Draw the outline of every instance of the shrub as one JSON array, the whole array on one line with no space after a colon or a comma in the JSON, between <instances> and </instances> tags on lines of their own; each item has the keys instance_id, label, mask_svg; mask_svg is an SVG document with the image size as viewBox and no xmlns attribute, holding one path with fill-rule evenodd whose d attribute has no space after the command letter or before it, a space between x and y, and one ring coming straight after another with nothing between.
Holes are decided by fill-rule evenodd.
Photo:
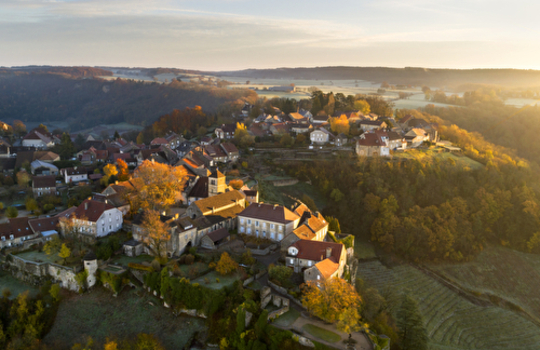
<instances>
[{"instance_id":1,"label":"shrub","mask_svg":"<svg viewBox=\"0 0 540 350\"><path fill-rule=\"evenodd\" d=\"M198 273L199 272L197 267L191 267L188 272L188 275L190 279L193 279L197 277Z\"/></svg>"},{"instance_id":2,"label":"shrub","mask_svg":"<svg viewBox=\"0 0 540 350\"><path fill-rule=\"evenodd\" d=\"M192 254L188 254L185 258L185 263L188 265L192 265L194 263L195 259L195 258Z\"/></svg>"},{"instance_id":3,"label":"shrub","mask_svg":"<svg viewBox=\"0 0 540 350\"><path fill-rule=\"evenodd\" d=\"M158 260L154 259L151 263L151 268L152 266L153 271L159 272L161 269L161 265Z\"/></svg>"},{"instance_id":4,"label":"shrub","mask_svg":"<svg viewBox=\"0 0 540 350\"><path fill-rule=\"evenodd\" d=\"M58 302L60 299L60 286L57 284L53 284L50 289L49 292L50 295L55 302Z\"/></svg>"},{"instance_id":5,"label":"shrub","mask_svg":"<svg viewBox=\"0 0 540 350\"><path fill-rule=\"evenodd\" d=\"M186 262L186 255L182 255L178 260L178 263L181 264L185 264Z\"/></svg>"},{"instance_id":6,"label":"shrub","mask_svg":"<svg viewBox=\"0 0 540 350\"><path fill-rule=\"evenodd\" d=\"M218 278L216 278L216 283L220 283L220 279Z\"/></svg>"},{"instance_id":7,"label":"shrub","mask_svg":"<svg viewBox=\"0 0 540 350\"><path fill-rule=\"evenodd\" d=\"M222 275L226 275L231 273L238 269L238 265L230 256L227 252L222 253L222 254L220 259L216 266L216 271Z\"/></svg>"},{"instance_id":8,"label":"shrub","mask_svg":"<svg viewBox=\"0 0 540 350\"><path fill-rule=\"evenodd\" d=\"M289 268L285 266L278 266L270 265L268 271L270 279L277 282L281 285L285 285L292 275L293 271Z\"/></svg>"},{"instance_id":9,"label":"shrub","mask_svg":"<svg viewBox=\"0 0 540 350\"><path fill-rule=\"evenodd\" d=\"M195 255L197 252L197 247L192 247L189 249L189 253L192 255Z\"/></svg>"},{"instance_id":10,"label":"shrub","mask_svg":"<svg viewBox=\"0 0 540 350\"><path fill-rule=\"evenodd\" d=\"M256 260L257 259L253 258L252 254L250 249L248 249L242 254L241 259L242 264L248 265L249 266L255 264Z\"/></svg>"},{"instance_id":11,"label":"shrub","mask_svg":"<svg viewBox=\"0 0 540 350\"><path fill-rule=\"evenodd\" d=\"M141 264L135 263L129 263L128 266L130 268L140 270L147 271L151 272L154 271L152 267Z\"/></svg>"}]
</instances>

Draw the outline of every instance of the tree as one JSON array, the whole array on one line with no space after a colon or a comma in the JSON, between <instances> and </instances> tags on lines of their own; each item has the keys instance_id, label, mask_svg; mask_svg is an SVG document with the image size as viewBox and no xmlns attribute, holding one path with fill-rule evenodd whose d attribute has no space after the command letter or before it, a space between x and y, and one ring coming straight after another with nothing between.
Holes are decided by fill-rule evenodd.
<instances>
[{"instance_id":1,"label":"tree","mask_svg":"<svg viewBox=\"0 0 540 350\"><path fill-rule=\"evenodd\" d=\"M354 287L341 278L331 278L317 284L313 281L303 286L303 294L302 303L308 310L312 314L330 323L337 323L337 328L345 332L351 333L360 328L360 309L363 301L356 291Z\"/></svg>"},{"instance_id":2,"label":"tree","mask_svg":"<svg viewBox=\"0 0 540 350\"><path fill-rule=\"evenodd\" d=\"M298 135L297 136L295 142L298 145L303 145L306 141L307 139L305 135L304 134L300 134Z\"/></svg>"},{"instance_id":3,"label":"tree","mask_svg":"<svg viewBox=\"0 0 540 350\"><path fill-rule=\"evenodd\" d=\"M283 147L291 147L294 143L294 139L289 134L285 134L281 137L280 141L280 145Z\"/></svg>"},{"instance_id":4,"label":"tree","mask_svg":"<svg viewBox=\"0 0 540 350\"><path fill-rule=\"evenodd\" d=\"M345 135L349 134L350 126L349 122L345 114L343 114L339 117L330 118L330 121L331 129L336 135L342 133L347 134Z\"/></svg>"},{"instance_id":5,"label":"tree","mask_svg":"<svg viewBox=\"0 0 540 350\"><path fill-rule=\"evenodd\" d=\"M134 171L134 178L141 179L141 185L131 197L132 210L138 210L139 208L155 210L159 208L166 208L175 203L178 194L183 190L186 179L186 172L180 167L174 167L164 164L157 163L146 160Z\"/></svg>"},{"instance_id":6,"label":"tree","mask_svg":"<svg viewBox=\"0 0 540 350\"><path fill-rule=\"evenodd\" d=\"M55 302L58 302L60 299L60 286L57 284L52 284L50 289L49 292L50 295Z\"/></svg>"},{"instance_id":7,"label":"tree","mask_svg":"<svg viewBox=\"0 0 540 350\"><path fill-rule=\"evenodd\" d=\"M123 160L119 158L118 158L116 162L117 163L118 173L118 180L122 181L126 181L129 180L129 169L127 163Z\"/></svg>"},{"instance_id":8,"label":"tree","mask_svg":"<svg viewBox=\"0 0 540 350\"><path fill-rule=\"evenodd\" d=\"M52 239L47 241L43 247L43 251L48 255L57 255L60 250L62 243L60 239L56 234Z\"/></svg>"},{"instance_id":9,"label":"tree","mask_svg":"<svg viewBox=\"0 0 540 350\"><path fill-rule=\"evenodd\" d=\"M223 252L216 266L216 270L219 274L224 275L230 274L238 269L238 265L230 256L227 252Z\"/></svg>"},{"instance_id":10,"label":"tree","mask_svg":"<svg viewBox=\"0 0 540 350\"><path fill-rule=\"evenodd\" d=\"M16 176L17 178L17 184L22 188L26 188L31 180L31 178L29 174L25 171L22 170L18 172Z\"/></svg>"},{"instance_id":11,"label":"tree","mask_svg":"<svg viewBox=\"0 0 540 350\"><path fill-rule=\"evenodd\" d=\"M144 136L142 132L141 132L137 135L136 142L139 145L144 144Z\"/></svg>"},{"instance_id":12,"label":"tree","mask_svg":"<svg viewBox=\"0 0 540 350\"><path fill-rule=\"evenodd\" d=\"M234 179L229 182L229 186L233 187L234 189L239 190L241 189L243 185L243 181L240 179Z\"/></svg>"},{"instance_id":13,"label":"tree","mask_svg":"<svg viewBox=\"0 0 540 350\"><path fill-rule=\"evenodd\" d=\"M109 184L109 180L110 180L112 176L116 176L118 174L118 170L114 164L107 164L103 169L104 175L100 181L103 186L107 186Z\"/></svg>"},{"instance_id":14,"label":"tree","mask_svg":"<svg viewBox=\"0 0 540 350\"><path fill-rule=\"evenodd\" d=\"M411 298L407 293L403 297L401 305L397 315L397 325L399 329L400 343L401 349L406 350L427 350L428 337L423 322L421 314L418 308L418 305L415 300Z\"/></svg>"},{"instance_id":15,"label":"tree","mask_svg":"<svg viewBox=\"0 0 540 350\"><path fill-rule=\"evenodd\" d=\"M318 211L316 204L313 199L306 194L303 194L301 198L302 203L304 203L310 210L314 212Z\"/></svg>"},{"instance_id":16,"label":"tree","mask_svg":"<svg viewBox=\"0 0 540 350\"><path fill-rule=\"evenodd\" d=\"M66 259L70 257L71 255L71 250L67 247L65 243L63 243L61 247L60 251L58 255L61 258L63 258L63 263L65 266L66 260Z\"/></svg>"},{"instance_id":17,"label":"tree","mask_svg":"<svg viewBox=\"0 0 540 350\"><path fill-rule=\"evenodd\" d=\"M71 159L76 151L75 145L73 143L70 136L65 131L62 135L61 139L61 143L59 147L59 154L61 157L61 159L66 160Z\"/></svg>"},{"instance_id":18,"label":"tree","mask_svg":"<svg viewBox=\"0 0 540 350\"><path fill-rule=\"evenodd\" d=\"M76 150L78 151L82 149L86 141L84 137L81 133L79 133L76 138L75 141Z\"/></svg>"},{"instance_id":19,"label":"tree","mask_svg":"<svg viewBox=\"0 0 540 350\"><path fill-rule=\"evenodd\" d=\"M166 256L166 244L171 240L171 233L168 224L162 221L160 213L154 210L147 210L144 215L143 221L141 226L144 230L144 234L142 238L143 241L149 248L155 256L162 258Z\"/></svg>"},{"instance_id":20,"label":"tree","mask_svg":"<svg viewBox=\"0 0 540 350\"><path fill-rule=\"evenodd\" d=\"M245 148L253 144L255 141L254 137L249 134L246 129L239 129L237 128L233 139L235 144L242 148Z\"/></svg>"},{"instance_id":21,"label":"tree","mask_svg":"<svg viewBox=\"0 0 540 350\"><path fill-rule=\"evenodd\" d=\"M293 271L289 268L285 266L278 266L270 265L268 270L269 278L273 280L278 282L282 286L287 283L287 282L290 278L292 275Z\"/></svg>"},{"instance_id":22,"label":"tree","mask_svg":"<svg viewBox=\"0 0 540 350\"><path fill-rule=\"evenodd\" d=\"M327 230L335 232L336 234L340 234L341 232L341 230L339 222L337 218L333 217L327 217L326 220L328 223L329 225Z\"/></svg>"},{"instance_id":23,"label":"tree","mask_svg":"<svg viewBox=\"0 0 540 350\"><path fill-rule=\"evenodd\" d=\"M206 134L209 131L203 126L202 126L197 129L197 134L198 136L202 136Z\"/></svg>"},{"instance_id":24,"label":"tree","mask_svg":"<svg viewBox=\"0 0 540 350\"><path fill-rule=\"evenodd\" d=\"M27 211L33 212L39 209L39 207L38 203L34 198L28 197L25 202L25 206Z\"/></svg>"},{"instance_id":25,"label":"tree","mask_svg":"<svg viewBox=\"0 0 540 350\"><path fill-rule=\"evenodd\" d=\"M27 130L26 126L22 121L18 120L14 120L13 123L13 127L14 133L18 134L19 135L25 134Z\"/></svg>"},{"instance_id":26,"label":"tree","mask_svg":"<svg viewBox=\"0 0 540 350\"><path fill-rule=\"evenodd\" d=\"M115 140L117 140L121 138L118 132L118 131L115 130L114 136L113 136Z\"/></svg>"},{"instance_id":27,"label":"tree","mask_svg":"<svg viewBox=\"0 0 540 350\"><path fill-rule=\"evenodd\" d=\"M370 113L371 111L370 106L368 102L364 100L358 100L354 102L354 108L359 111L363 114L366 115Z\"/></svg>"},{"instance_id":28,"label":"tree","mask_svg":"<svg viewBox=\"0 0 540 350\"><path fill-rule=\"evenodd\" d=\"M11 206L6 209L6 216L9 218L16 218L18 215L18 211L15 207Z\"/></svg>"}]
</instances>

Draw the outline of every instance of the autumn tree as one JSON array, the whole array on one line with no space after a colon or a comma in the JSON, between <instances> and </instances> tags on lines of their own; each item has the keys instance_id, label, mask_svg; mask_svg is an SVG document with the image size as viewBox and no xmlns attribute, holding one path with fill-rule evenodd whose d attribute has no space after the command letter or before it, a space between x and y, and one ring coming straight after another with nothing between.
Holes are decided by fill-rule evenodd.
<instances>
[{"instance_id":1,"label":"autumn tree","mask_svg":"<svg viewBox=\"0 0 540 350\"><path fill-rule=\"evenodd\" d=\"M186 171L181 167L173 167L166 164L157 163L146 160L134 171L134 178L141 179L141 184L134 195L132 200L133 210L138 210L139 208L155 210L159 208L166 208L177 202L177 197L184 187L186 179Z\"/></svg>"},{"instance_id":2,"label":"autumn tree","mask_svg":"<svg viewBox=\"0 0 540 350\"><path fill-rule=\"evenodd\" d=\"M104 174L101 180L102 185L107 186L111 177L115 176L118 174L118 170L114 164L107 164L103 169Z\"/></svg>"},{"instance_id":3,"label":"autumn tree","mask_svg":"<svg viewBox=\"0 0 540 350\"><path fill-rule=\"evenodd\" d=\"M152 254L163 259L166 255L166 244L170 241L171 237L170 229L167 223L161 220L160 212L153 210L146 211L141 225L144 230L142 240L152 252Z\"/></svg>"},{"instance_id":4,"label":"autumn tree","mask_svg":"<svg viewBox=\"0 0 540 350\"><path fill-rule=\"evenodd\" d=\"M216 270L219 274L224 275L230 274L238 269L238 265L230 256L227 252L223 252L216 266Z\"/></svg>"},{"instance_id":5,"label":"autumn tree","mask_svg":"<svg viewBox=\"0 0 540 350\"><path fill-rule=\"evenodd\" d=\"M61 247L60 251L58 254L59 257L63 259L63 263L65 266L66 260L66 259L70 257L71 255L71 250L67 247L65 243L63 243Z\"/></svg>"},{"instance_id":6,"label":"autumn tree","mask_svg":"<svg viewBox=\"0 0 540 350\"><path fill-rule=\"evenodd\" d=\"M13 130L16 134L20 135L25 134L27 130L26 126L22 121L18 120L14 120L13 123Z\"/></svg>"},{"instance_id":7,"label":"autumn tree","mask_svg":"<svg viewBox=\"0 0 540 350\"><path fill-rule=\"evenodd\" d=\"M17 179L17 183L19 187L24 188L28 187L29 183L31 180L31 178L27 171L20 170L16 175Z\"/></svg>"},{"instance_id":8,"label":"autumn tree","mask_svg":"<svg viewBox=\"0 0 540 350\"><path fill-rule=\"evenodd\" d=\"M332 133L333 131L336 135L341 133L348 134L350 129L350 125L348 120L345 114L343 114L339 117L330 118L330 122Z\"/></svg>"},{"instance_id":9,"label":"autumn tree","mask_svg":"<svg viewBox=\"0 0 540 350\"><path fill-rule=\"evenodd\" d=\"M129 180L129 171L127 163L123 160L119 158L118 158L116 162L117 163L118 175L118 180L122 181L126 181Z\"/></svg>"},{"instance_id":10,"label":"autumn tree","mask_svg":"<svg viewBox=\"0 0 540 350\"><path fill-rule=\"evenodd\" d=\"M361 322L360 312L362 303L362 300L356 291L354 287L341 278L331 278L322 282L318 285L314 282L310 282L303 286L303 294L302 303L310 313L322 319L327 322L337 324L338 329L349 334L356 331L365 326Z\"/></svg>"},{"instance_id":11,"label":"autumn tree","mask_svg":"<svg viewBox=\"0 0 540 350\"><path fill-rule=\"evenodd\" d=\"M9 218L16 218L18 215L18 211L15 207L11 206L6 209L6 216Z\"/></svg>"},{"instance_id":12,"label":"autumn tree","mask_svg":"<svg viewBox=\"0 0 540 350\"><path fill-rule=\"evenodd\" d=\"M234 179L229 182L229 186L233 187L234 189L239 190L241 189L243 185L243 181L240 179Z\"/></svg>"},{"instance_id":13,"label":"autumn tree","mask_svg":"<svg viewBox=\"0 0 540 350\"><path fill-rule=\"evenodd\" d=\"M370 106L368 102L364 100L358 100L354 102L354 108L359 111L363 114L366 115L370 113L371 111Z\"/></svg>"},{"instance_id":14,"label":"autumn tree","mask_svg":"<svg viewBox=\"0 0 540 350\"><path fill-rule=\"evenodd\" d=\"M240 147L243 148L247 147L253 144L255 141L254 137L248 133L246 129L239 129L237 128L233 139L234 143Z\"/></svg>"}]
</instances>

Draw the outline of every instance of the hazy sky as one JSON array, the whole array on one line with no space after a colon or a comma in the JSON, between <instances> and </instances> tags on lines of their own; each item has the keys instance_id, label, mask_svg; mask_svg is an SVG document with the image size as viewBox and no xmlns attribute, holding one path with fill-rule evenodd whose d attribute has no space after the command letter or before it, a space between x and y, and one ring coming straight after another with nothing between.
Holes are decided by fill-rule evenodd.
<instances>
[{"instance_id":1,"label":"hazy sky","mask_svg":"<svg viewBox=\"0 0 540 350\"><path fill-rule=\"evenodd\" d=\"M127 0L0 0L0 66L29 65L68 65L166 67L214 70L333 65L402 67L407 66L463 68L500 67L540 69L540 1L460 0L425 1L421 0L309 0L205 0L189 1Z\"/></svg>"}]
</instances>

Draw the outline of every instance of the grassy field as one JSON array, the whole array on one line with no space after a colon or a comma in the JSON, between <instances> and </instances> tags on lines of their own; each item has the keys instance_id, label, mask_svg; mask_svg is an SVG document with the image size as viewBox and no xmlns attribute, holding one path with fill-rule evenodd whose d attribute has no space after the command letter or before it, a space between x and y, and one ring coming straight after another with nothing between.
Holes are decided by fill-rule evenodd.
<instances>
[{"instance_id":1,"label":"grassy field","mask_svg":"<svg viewBox=\"0 0 540 350\"><path fill-rule=\"evenodd\" d=\"M512 349L531 350L540 348L540 328L532 322L518 314L508 310L494 306L486 307L475 305L413 267L406 265L398 266L391 269L387 268L378 261L359 263L358 276L377 288L383 296L396 300L401 293L407 292L418 302L430 340L430 349L447 350L483 349L487 350Z\"/></svg>"},{"instance_id":2,"label":"grassy field","mask_svg":"<svg viewBox=\"0 0 540 350\"><path fill-rule=\"evenodd\" d=\"M49 262L54 263L61 264L63 260L62 258L58 257L58 255L48 255L44 252L40 252L36 250L32 251L28 251L17 254L16 255L26 260L37 262Z\"/></svg>"},{"instance_id":3,"label":"grassy field","mask_svg":"<svg viewBox=\"0 0 540 350\"><path fill-rule=\"evenodd\" d=\"M276 319L275 319L273 323L281 327L290 327L300 316L300 312L293 308L292 307L289 311L280 316Z\"/></svg>"},{"instance_id":4,"label":"grassy field","mask_svg":"<svg viewBox=\"0 0 540 350\"><path fill-rule=\"evenodd\" d=\"M538 292L540 288L540 256L518 252L504 247L487 247L474 261L458 264L431 265L430 268L464 289L477 293L496 296L507 300L520 307L528 313L540 320L540 296Z\"/></svg>"},{"instance_id":5,"label":"grassy field","mask_svg":"<svg viewBox=\"0 0 540 350\"><path fill-rule=\"evenodd\" d=\"M301 328L311 335L320 339L327 342L334 343L338 342L341 338L339 335L333 332L316 326L311 324L306 324Z\"/></svg>"},{"instance_id":6,"label":"grassy field","mask_svg":"<svg viewBox=\"0 0 540 350\"><path fill-rule=\"evenodd\" d=\"M354 247L354 251L355 255L358 259L367 259L376 257L376 253L373 244L372 244L368 242L364 241L358 237L355 237Z\"/></svg>"},{"instance_id":7,"label":"grassy field","mask_svg":"<svg viewBox=\"0 0 540 350\"><path fill-rule=\"evenodd\" d=\"M202 286L213 289L221 289L225 287L231 286L236 280L239 280L239 276L235 274L224 276L221 275L215 271L206 274L192 281L194 283L198 283ZM205 280L207 278L209 282L208 285ZM216 278L220 280L217 282Z\"/></svg>"},{"instance_id":8,"label":"grassy field","mask_svg":"<svg viewBox=\"0 0 540 350\"><path fill-rule=\"evenodd\" d=\"M80 342L89 335L99 344L103 343L107 337L115 337L121 339L135 339L137 334L142 333L153 334L161 340L166 349L183 349L194 332L205 332L204 320L190 317L174 317L170 311L160 306L158 299L145 294L141 297L137 296L135 290L125 290L116 298L112 297L111 293L101 287L81 296L73 294L70 298L62 301L53 328L44 339L44 343L51 349L69 349L76 342ZM155 306L149 305L151 301Z\"/></svg>"},{"instance_id":9,"label":"grassy field","mask_svg":"<svg viewBox=\"0 0 540 350\"><path fill-rule=\"evenodd\" d=\"M17 297L21 293L26 292L24 291L29 291L30 296L34 296L40 293L38 289L15 278L8 273L4 271L0 271L0 292L4 290L4 289L8 289L11 293L10 299Z\"/></svg>"},{"instance_id":10,"label":"grassy field","mask_svg":"<svg viewBox=\"0 0 540 350\"><path fill-rule=\"evenodd\" d=\"M435 149L424 150L422 149L411 149L405 152L394 152L392 157L399 158L411 159L428 160L425 158L432 157L435 159L439 159L446 160L450 159L454 160L456 164L465 167L472 169L478 169L483 167L482 164L466 156L458 154L447 152L436 152Z\"/></svg>"},{"instance_id":11,"label":"grassy field","mask_svg":"<svg viewBox=\"0 0 540 350\"><path fill-rule=\"evenodd\" d=\"M152 256L148 255L140 255L136 257L131 257L121 254L122 255L117 255L111 260L115 263L120 264L127 267L129 263L136 263L140 264L144 262L150 262L156 259Z\"/></svg>"}]
</instances>

